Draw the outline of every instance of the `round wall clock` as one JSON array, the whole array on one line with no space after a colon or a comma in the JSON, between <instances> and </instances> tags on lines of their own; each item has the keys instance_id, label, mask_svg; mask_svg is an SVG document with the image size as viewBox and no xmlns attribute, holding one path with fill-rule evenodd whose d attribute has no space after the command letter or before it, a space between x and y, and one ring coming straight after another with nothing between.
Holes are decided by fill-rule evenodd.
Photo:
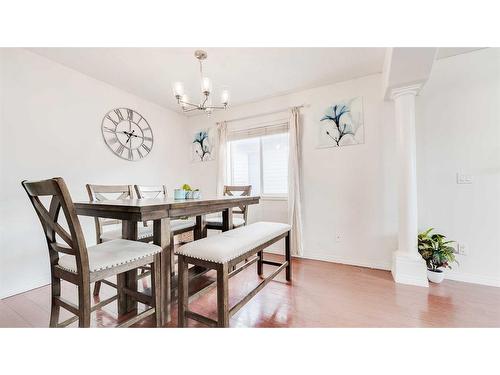
<instances>
[{"instance_id":1,"label":"round wall clock","mask_svg":"<svg viewBox=\"0 0 500 375\"><path fill-rule=\"evenodd\" d=\"M103 137L106 144L111 151L120 158L131 161L137 161L145 157L151 152L153 145L153 132L147 120L140 113L128 108L116 108L108 112L103 118L101 128Z\"/></svg>"}]
</instances>

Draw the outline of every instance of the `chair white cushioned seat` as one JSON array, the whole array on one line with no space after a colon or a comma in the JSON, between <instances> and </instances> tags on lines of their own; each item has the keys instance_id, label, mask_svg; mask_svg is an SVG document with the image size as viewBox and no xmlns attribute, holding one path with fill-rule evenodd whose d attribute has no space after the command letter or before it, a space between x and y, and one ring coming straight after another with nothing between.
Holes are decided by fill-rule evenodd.
<instances>
[{"instance_id":1,"label":"chair white cushioned seat","mask_svg":"<svg viewBox=\"0 0 500 375\"><path fill-rule=\"evenodd\" d=\"M104 231L101 235L101 240L104 242L122 238L122 232L121 225L115 225L117 226L112 226L116 228L116 229ZM153 229L152 225L145 227L141 225L138 225L138 239L142 239L153 236Z\"/></svg>"},{"instance_id":2,"label":"chair white cushioned seat","mask_svg":"<svg viewBox=\"0 0 500 375\"><path fill-rule=\"evenodd\" d=\"M187 219L183 219L171 220L171 231L177 232L176 231L193 227L197 224L196 223L195 219L189 218Z\"/></svg>"},{"instance_id":3,"label":"chair white cushioned seat","mask_svg":"<svg viewBox=\"0 0 500 375\"><path fill-rule=\"evenodd\" d=\"M132 262L161 252L161 247L156 245L135 241L116 239L93 246L87 248L90 272L94 272L115 267L124 264ZM58 263L60 267L71 272L77 272L75 257L71 255L62 255Z\"/></svg>"},{"instance_id":4,"label":"chair white cushioned seat","mask_svg":"<svg viewBox=\"0 0 500 375\"><path fill-rule=\"evenodd\" d=\"M212 216L210 217L206 217L206 222L207 224L216 225L222 226L222 216ZM243 218L239 217L234 217L233 215L233 226L237 227L241 226L245 224L245 220Z\"/></svg>"},{"instance_id":5,"label":"chair white cushioned seat","mask_svg":"<svg viewBox=\"0 0 500 375\"><path fill-rule=\"evenodd\" d=\"M269 222L258 222L252 224L198 240L184 245L177 249L175 253L179 255L183 255L198 259L219 263L226 263L280 235L284 234L292 228L288 224Z\"/></svg>"},{"instance_id":6,"label":"chair white cushioned seat","mask_svg":"<svg viewBox=\"0 0 500 375\"><path fill-rule=\"evenodd\" d=\"M171 230L175 232L176 231L193 227L196 225L195 219L185 219L171 220ZM101 240L104 242L122 238L122 232L121 225L115 225L113 230L104 231L101 236ZM146 227L141 224L138 225L138 238L139 240L153 236L153 223L149 221Z\"/></svg>"}]
</instances>

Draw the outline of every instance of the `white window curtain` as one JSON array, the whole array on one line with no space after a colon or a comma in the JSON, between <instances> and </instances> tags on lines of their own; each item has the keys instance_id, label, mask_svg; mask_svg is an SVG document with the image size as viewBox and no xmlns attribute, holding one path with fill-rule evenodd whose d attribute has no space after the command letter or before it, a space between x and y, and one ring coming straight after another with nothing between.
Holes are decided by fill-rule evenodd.
<instances>
[{"instance_id":1,"label":"white window curtain","mask_svg":"<svg viewBox=\"0 0 500 375\"><path fill-rule=\"evenodd\" d=\"M289 153L288 176L288 212L289 222L292 227L290 241L292 255L303 255L302 236L301 198L300 189L300 112L298 107L291 108L291 115L289 123Z\"/></svg>"},{"instance_id":2,"label":"white window curtain","mask_svg":"<svg viewBox=\"0 0 500 375\"><path fill-rule=\"evenodd\" d=\"M227 123L228 122L225 121L217 123L218 139L218 152L217 165L218 163L217 172L217 185L216 189L217 195L222 196L223 194L224 186L226 183L227 178L226 174L227 166Z\"/></svg>"}]
</instances>

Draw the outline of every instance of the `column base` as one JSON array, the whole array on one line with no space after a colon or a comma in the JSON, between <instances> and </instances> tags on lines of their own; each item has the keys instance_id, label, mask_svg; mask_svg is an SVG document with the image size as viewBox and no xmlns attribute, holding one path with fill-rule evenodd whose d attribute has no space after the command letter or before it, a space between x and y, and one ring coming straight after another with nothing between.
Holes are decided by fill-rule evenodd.
<instances>
[{"instance_id":1,"label":"column base","mask_svg":"<svg viewBox=\"0 0 500 375\"><path fill-rule=\"evenodd\" d=\"M398 283L419 286L428 287L427 270L425 262L420 256L412 256L405 252L397 251L393 253L392 274L395 282Z\"/></svg>"}]
</instances>

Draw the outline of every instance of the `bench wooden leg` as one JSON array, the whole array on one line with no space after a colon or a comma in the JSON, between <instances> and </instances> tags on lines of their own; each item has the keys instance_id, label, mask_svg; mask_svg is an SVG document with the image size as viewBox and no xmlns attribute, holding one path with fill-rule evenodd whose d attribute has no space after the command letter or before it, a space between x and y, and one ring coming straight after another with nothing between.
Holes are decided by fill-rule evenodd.
<instances>
[{"instance_id":1,"label":"bench wooden leg","mask_svg":"<svg viewBox=\"0 0 500 375\"><path fill-rule=\"evenodd\" d=\"M178 258L178 327L186 327L186 320L185 313L188 308L188 264L185 260L183 256L179 255Z\"/></svg>"},{"instance_id":2,"label":"bench wooden leg","mask_svg":"<svg viewBox=\"0 0 500 375\"><path fill-rule=\"evenodd\" d=\"M229 298L228 287L228 264L226 263L224 264L219 264L217 268L217 302L218 318L217 322L219 327L229 327L229 303L228 296Z\"/></svg>"},{"instance_id":3,"label":"bench wooden leg","mask_svg":"<svg viewBox=\"0 0 500 375\"><path fill-rule=\"evenodd\" d=\"M285 238L285 259L288 263L287 267L286 268L286 279L287 281L291 281L292 274L291 261L290 241L290 233L289 231L287 235Z\"/></svg>"},{"instance_id":4,"label":"bench wooden leg","mask_svg":"<svg viewBox=\"0 0 500 375\"><path fill-rule=\"evenodd\" d=\"M263 252L261 251L257 253L259 260L257 262L257 272L259 276L262 276L263 274Z\"/></svg>"}]
</instances>

